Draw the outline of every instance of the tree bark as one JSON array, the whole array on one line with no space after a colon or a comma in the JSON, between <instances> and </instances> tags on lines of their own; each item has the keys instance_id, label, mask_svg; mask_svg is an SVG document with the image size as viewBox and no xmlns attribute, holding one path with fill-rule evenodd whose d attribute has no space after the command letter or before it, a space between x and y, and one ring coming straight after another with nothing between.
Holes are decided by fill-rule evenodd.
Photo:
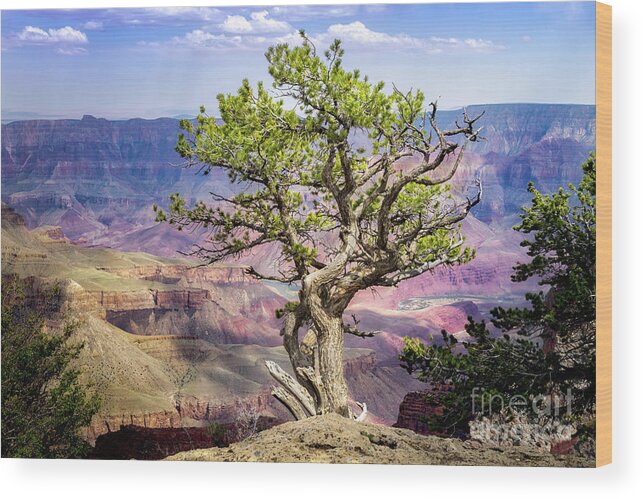
<instances>
[{"instance_id":1,"label":"tree bark","mask_svg":"<svg viewBox=\"0 0 643 499\"><path fill-rule=\"evenodd\" d=\"M265 363L272 377L281 384L284 389L292 395L292 400L296 400L300 406L304 409L308 416L311 416L316 414L315 402L307 389L306 389L275 363L275 362L268 360ZM294 414L292 406L283 401L284 397L278 397L284 404L288 406Z\"/></svg>"},{"instance_id":2,"label":"tree bark","mask_svg":"<svg viewBox=\"0 0 643 499\"><path fill-rule=\"evenodd\" d=\"M351 417L348 401L348 391L344 376L344 365L343 361L344 341L343 323L341 317L333 317L323 324L316 323L319 364L318 368L321 381L322 398L320 410L321 414L336 413L346 417Z\"/></svg>"},{"instance_id":3,"label":"tree bark","mask_svg":"<svg viewBox=\"0 0 643 499\"><path fill-rule=\"evenodd\" d=\"M329 291L329 285L343 272L347 260L358 245L353 231L343 234L343 248L329 265L324 268L306 276L302 281L299 306L295 313L286 317L282 331L284 338L284 345L290 357L298 382L307 389L315 403L316 414L336 413L345 417L353 418L349 405L348 390L344 377L343 353L344 349L344 326L342 316L348 302L344 300L333 300ZM308 323L315 338L312 347L312 354L307 365L303 365L303 356L298 337L298 330L304 323Z\"/></svg>"},{"instance_id":4,"label":"tree bark","mask_svg":"<svg viewBox=\"0 0 643 499\"><path fill-rule=\"evenodd\" d=\"M286 407L296 420L302 420L310 417L302 407L299 401L294 398L290 392L281 386L279 386L272 389L271 393L278 400Z\"/></svg>"},{"instance_id":5,"label":"tree bark","mask_svg":"<svg viewBox=\"0 0 643 499\"><path fill-rule=\"evenodd\" d=\"M300 312L309 318L310 328L300 346L297 332L302 322L294 321L293 316L286 317L282 331L285 346L294 369L296 380L286 373L273 362L266 360L266 365L274 379L280 383L282 390L273 393L290 411L298 419L310 415L336 413L346 417L352 417L349 405L348 389L344 377L343 353L344 349L344 326L341 314L329 313L327 309L321 306L319 296L315 294L313 299L307 302L306 312Z\"/></svg>"}]
</instances>

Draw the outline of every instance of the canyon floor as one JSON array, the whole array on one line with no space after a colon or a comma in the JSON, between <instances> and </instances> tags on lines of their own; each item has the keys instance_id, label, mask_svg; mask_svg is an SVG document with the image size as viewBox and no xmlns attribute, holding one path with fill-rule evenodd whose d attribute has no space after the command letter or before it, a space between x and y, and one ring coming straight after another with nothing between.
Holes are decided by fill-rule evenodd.
<instances>
[{"instance_id":1,"label":"canyon floor","mask_svg":"<svg viewBox=\"0 0 643 499\"><path fill-rule=\"evenodd\" d=\"M476 442L420 435L408 430L364 422L353 422L336 415L326 415L311 418L301 421L285 423L254 435L229 447L193 450L179 453L165 459L175 461L210 461L233 462L365 464L405 464L483 466L579 467L595 467L593 460L574 456L556 456L542 449L520 446L505 448L484 446Z\"/></svg>"}]
</instances>

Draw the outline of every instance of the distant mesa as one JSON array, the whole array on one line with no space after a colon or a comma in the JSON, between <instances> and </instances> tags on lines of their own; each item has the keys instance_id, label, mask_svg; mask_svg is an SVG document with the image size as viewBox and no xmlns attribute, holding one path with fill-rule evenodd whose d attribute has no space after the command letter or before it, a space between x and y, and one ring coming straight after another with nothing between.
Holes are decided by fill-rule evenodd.
<instances>
[{"instance_id":1,"label":"distant mesa","mask_svg":"<svg viewBox=\"0 0 643 499\"><path fill-rule=\"evenodd\" d=\"M16 121L2 126L2 200L23 216L28 227L59 226L70 240L82 245L108 247L124 251L141 251L165 257L177 257L178 251L189 252L199 235L176 231L167 225L155 223L151 205L166 206L170 193L183 192L189 204L198 199L208 200L212 191L228 198L243 187L231 186L225 173L214 171L207 177L197 175L194 170L179 168L183 161L175 150L179 128L178 119L166 118L151 120L136 119L113 121L87 114L80 120ZM594 105L494 104L468 107L469 114L486 110L481 123L485 140L470 144L460 169L453 180L455 189L466 191L475 177L481 178L484 188L483 200L463 223L468 242L477 248L477 258L467 266L443 269L402 286L393 294L382 292L378 301L394 311L401 300L426 301L427 297L452 293L492 296L501 296L511 292L521 296L525 290L509 281L512 267L523 255L519 242L522 237L511 230L522 207L532 199L525 187L532 181L540 191L549 192L561 185L580 180L578 166L595 146L596 123ZM248 256L245 262L268 271L280 255L274 248L266 247ZM450 110L438 113L439 126L450 126L461 117L461 111Z\"/></svg>"}]
</instances>

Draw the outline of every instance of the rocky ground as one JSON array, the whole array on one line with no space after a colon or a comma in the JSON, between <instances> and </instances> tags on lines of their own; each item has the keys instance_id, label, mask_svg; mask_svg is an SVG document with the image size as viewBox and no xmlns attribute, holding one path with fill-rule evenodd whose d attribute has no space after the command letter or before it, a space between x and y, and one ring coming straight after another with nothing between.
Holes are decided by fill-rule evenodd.
<instances>
[{"instance_id":1,"label":"rocky ground","mask_svg":"<svg viewBox=\"0 0 643 499\"><path fill-rule=\"evenodd\" d=\"M182 452L166 459L178 461L211 461L332 463L377 464L487 465L496 466L594 467L595 463L591 460L575 456L555 456L545 450L532 447L519 447L503 448L483 445L477 442L418 435L409 430L367 423L352 422L335 415L313 417L303 421L286 423L260 433L227 448L213 448Z\"/></svg>"}]
</instances>

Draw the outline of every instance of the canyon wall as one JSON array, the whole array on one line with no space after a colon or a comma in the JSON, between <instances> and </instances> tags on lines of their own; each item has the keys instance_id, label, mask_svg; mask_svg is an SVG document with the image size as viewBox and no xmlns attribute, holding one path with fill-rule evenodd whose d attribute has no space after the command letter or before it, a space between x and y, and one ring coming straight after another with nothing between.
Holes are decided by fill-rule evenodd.
<instances>
[{"instance_id":1,"label":"canyon wall","mask_svg":"<svg viewBox=\"0 0 643 499\"><path fill-rule=\"evenodd\" d=\"M169 193L181 192L189 203L197 199L208 200L210 191L227 197L240 186L231 186L225 173L216 169L206 177L180 167L181 159L173 149L179 132L178 120L171 119L110 121L87 116L80 120L39 120L14 122L2 125L2 199L24 216L29 227L58 226L73 241L86 246L102 246L128 251L142 251L162 256L177 257L177 251L189 252L194 243L203 242L204 232L179 232L165 224L154 224L152 205L167 206ZM387 307L395 309L405 300L429 296L474 294L498 297L507 295L520 296L534 285L511 283L512 266L526 256L519 244L522 236L511 230L523 205L531 201L526 185L531 182L547 193L581 177L580 165L595 144L595 107L586 105L494 104L467 108L470 115L486 112L481 121L483 140L470 144L452 184L459 193L468 193L475 178L482 179L484 191L482 201L464 221L463 228L468 244L476 249L476 259L465 266L442 268L401 285L398 291L381 290L381 296L387 296ZM273 268L280 255L276 247L266 247L250 253L243 262L262 268ZM438 124L444 128L451 127L461 116L460 110L438 112ZM141 278L168 282L181 276L155 276L155 269L141 269ZM231 282L240 274L227 276ZM192 320L182 317L182 325ZM157 317L149 318L148 322L156 322Z\"/></svg>"},{"instance_id":2,"label":"canyon wall","mask_svg":"<svg viewBox=\"0 0 643 499\"><path fill-rule=\"evenodd\" d=\"M237 187L231 186L225 173L215 170L207 177L196 175L194 171L180 168L181 159L174 150L179 131L178 120L171 119L111 121L87 116L80 120L39 120L14 122L2 125L2 199L25 216L30 227L46 224L60 226L71 239L128 250L141 250L166 256L175 255L177 249L188 250L195 238L154 224L151 206L155 203L165 206L170 193L180 192L190 201L200 198L208 200L211 190L227 197ZM549 190L580 178L579 163L595 145L595 106L523 104L498 104L468 107L469 114L486 111L481 121L484 139L470 145L462 168L455 181L465 185L476 176L481 176L487 195L472 214L486 223L499 220L508 215L516 215L520 205L529 200L525 187L532 180L539 189ZM461 116L461 111L440 111L437 122L444 128L451 127Z\"/></svg>"}]
</instances>

